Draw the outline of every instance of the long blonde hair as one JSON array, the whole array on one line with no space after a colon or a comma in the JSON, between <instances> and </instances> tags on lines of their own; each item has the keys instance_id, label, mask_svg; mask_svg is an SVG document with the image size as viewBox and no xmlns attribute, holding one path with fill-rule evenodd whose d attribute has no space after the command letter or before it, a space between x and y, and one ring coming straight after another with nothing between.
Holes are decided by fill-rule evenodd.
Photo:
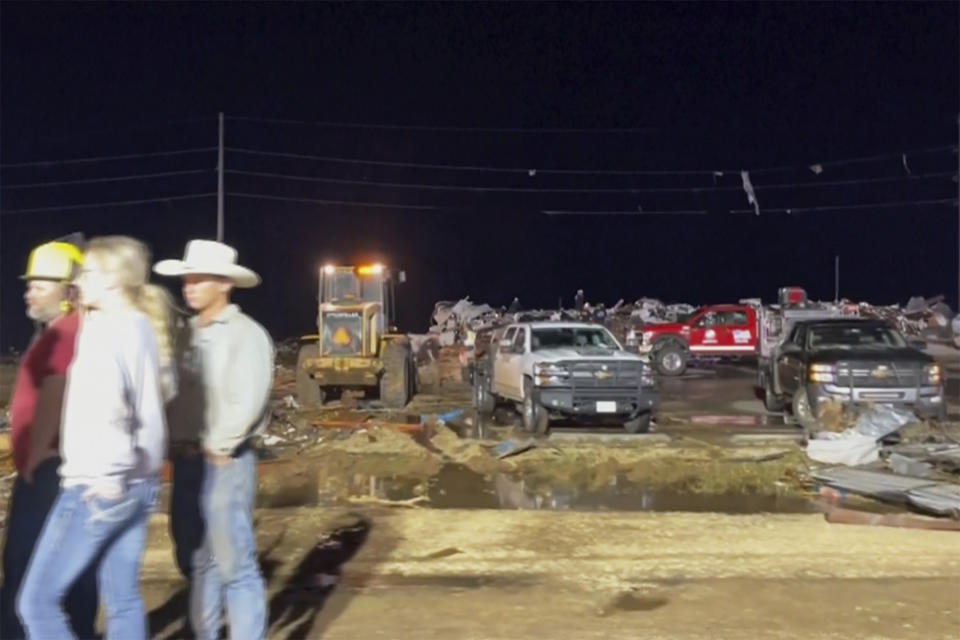
<instances>
[{"instance_id":1,"label":"long blonde hair","mask_svg":"<svg viewBox=\"0 0 960 640\"><path fill-rule=\"evenodd\" d=\"M104 236L91 239L87 244L86 253L97 257L104 269L117 277L118 283L129 303L149 317L156 337L161 367L169 368L173 359L173 298L165 288L148 283L150 252L145 244L133 238L125 236Z\"/></svg>"}]
</instances>

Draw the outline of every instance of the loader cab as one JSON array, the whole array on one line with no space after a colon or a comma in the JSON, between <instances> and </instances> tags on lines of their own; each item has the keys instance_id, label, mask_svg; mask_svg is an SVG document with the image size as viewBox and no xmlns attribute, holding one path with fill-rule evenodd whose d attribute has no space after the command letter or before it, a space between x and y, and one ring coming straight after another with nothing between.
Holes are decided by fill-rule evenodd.
<instances>
[{"instance_id":1,"label":"loader cab","mask_svg":"<svg viewBox=\"0 0 960 640\"><path fill-rule=\"evenodd\" d=\"M326 265L320 269L318 324L321 356L339 356L376 357L379 352L379 342L385 335L396 332L397 310L395 284L405 280L405 272L392 272L380 264L353 266Z\"/></svg>"},{"instance_id":2,"label":"loader cab","mask_svg":"<svg viewBox=\"0 0 960 640\"><path fill-rule=\"evenodd\" d=\"M397 323L397 307L396 284L405 282L406 274L402 271L392 271L379 264L356 266L342 266L326 265L320 270L319 287L319 298L321 313L325 309L335 309L341 307L362 307L366 305L375 306L384 319L386 327L395 330Z\"/></svg>"}]
</instances>

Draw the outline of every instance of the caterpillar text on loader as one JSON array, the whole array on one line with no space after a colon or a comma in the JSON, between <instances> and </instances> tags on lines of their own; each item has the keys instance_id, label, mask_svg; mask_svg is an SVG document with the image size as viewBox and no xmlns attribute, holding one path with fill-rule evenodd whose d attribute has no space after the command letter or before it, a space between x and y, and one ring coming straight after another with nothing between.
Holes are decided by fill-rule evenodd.
<instances>
[{"instance_id":1,"label":"caterpillar text on loader","mask_svg":"<svg viewBox=\"0 0 960 640\"><path fill-rule=\"evenodd\" d=\"M356 266L325 266L320 269L317 335L303 336L297 364L297 400L303 408L319 408L335 389L378 388L380 400L389 408L403 408L414 394L416 371L409 338L396 330L396 299L395 284L405 282L405 272L392 272L379 264Z\"/></svg>"}]
</instances>

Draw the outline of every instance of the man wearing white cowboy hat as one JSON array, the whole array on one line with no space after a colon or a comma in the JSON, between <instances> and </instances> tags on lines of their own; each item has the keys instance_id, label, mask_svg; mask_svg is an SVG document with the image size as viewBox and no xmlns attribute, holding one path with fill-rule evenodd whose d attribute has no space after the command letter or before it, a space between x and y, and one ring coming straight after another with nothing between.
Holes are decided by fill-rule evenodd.
<instances>
[{"instance_id":1,"label":"man wearing white cowboy hat","mask_svg":"<svg viewBox=\"0 0 960 640\"><path fill-rule=\"evenodd\" d=\"M183 297L195 315L191 320L187 349L180 357L181 382L178 397L170 404L170 442L198 442L202 473L199 508L189 505L191 491L177 488L177 474L184 469L174 453L174 490L171 522L180 570L191 573L190 621L199 640L218 639L224 600L232 639L265 638L267 624L264 582L257 562L252 516L256 487L256 459L249 440L264 426L268 417L274 354L272 342L266 331L229 300L233 287L250 288L260 283L258 274L237 264L237 251L228 245L208 240L191 240L187 245L183 260L162 260L153 267L159 275L183 277ZM196 544L181 545L193 533ZM199 512L202 522L190 522Z\"/></svg>"}]
</instances>

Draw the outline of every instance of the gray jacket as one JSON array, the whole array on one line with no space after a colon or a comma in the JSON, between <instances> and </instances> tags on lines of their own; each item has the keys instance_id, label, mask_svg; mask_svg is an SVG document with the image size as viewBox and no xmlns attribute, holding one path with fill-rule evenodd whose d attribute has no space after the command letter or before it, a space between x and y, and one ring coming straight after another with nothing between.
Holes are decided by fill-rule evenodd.
<instances>
[{"instance_id":1,"label":"gray jacket","mask_svg":"<svg viewBox=\"0 0 960 640\"><path fill-rule=\"evenodd\" d=\"M264 328L234 305L230 305L207 326L200 326L194 317L177 341L177 353L179 380L178 393L168 407L170 437L173 442L200 441L206 450L219 455L229 455L248 439L265 427L269 419L269 397L272 385L274 362L274 350L272 341Z\"/></svg>"}]
</instances>

